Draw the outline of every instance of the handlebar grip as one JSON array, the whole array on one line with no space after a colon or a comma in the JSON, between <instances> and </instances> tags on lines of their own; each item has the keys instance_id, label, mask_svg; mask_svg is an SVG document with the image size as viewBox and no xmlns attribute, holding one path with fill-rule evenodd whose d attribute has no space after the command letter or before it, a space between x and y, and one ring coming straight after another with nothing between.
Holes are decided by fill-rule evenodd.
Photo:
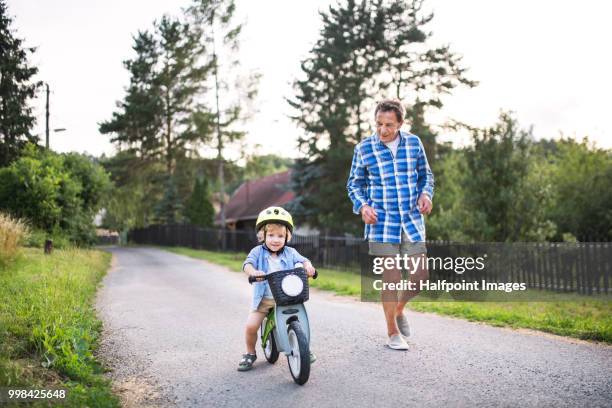
<instances>
[{"instance_id":1,"label":"handlebar grip","mask_svg":"<svg viewBox=\"0 0 612 408\"><path fill-rule=\"evenodd\" d=\"M315 272L312 278L315 279L317 279L318 275L318 271L315 270Z\"/></svg>"},{"instance_id":2,"label":"handlebar grip","mask_svg":"<svg viewBox=\"0 0 612 408\"><path fill-rule=\"evenodd\" d=\"M265 280L267 279L267 276L265 275L263 276L249 276L248 279L249 284L253 284L251 283L258 281L258 279Z\"/></svg>"}]
</instances>

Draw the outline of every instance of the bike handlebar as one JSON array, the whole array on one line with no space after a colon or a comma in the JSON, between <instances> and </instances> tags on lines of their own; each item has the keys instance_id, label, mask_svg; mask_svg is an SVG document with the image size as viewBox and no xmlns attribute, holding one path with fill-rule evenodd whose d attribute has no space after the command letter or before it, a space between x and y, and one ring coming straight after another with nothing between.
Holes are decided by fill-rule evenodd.
<instances>
[{"instance_id":1,"label":"bike handlebar","mask_svg":"<svg viewBox=\"0 0 612 408\"><path fill-rule=\"evenodd\" d=\"M266 274L268 275L258 276L249 276L248 279L249 284L251 284L254 282L258 281L262 281L267 280L270 274ZM318 275L318 273L315 269L315 272L313 276L312 277L313 279L317 279ZM298 269L302 269L304 268L300 268Z\"/></svg>"}]
</instances>

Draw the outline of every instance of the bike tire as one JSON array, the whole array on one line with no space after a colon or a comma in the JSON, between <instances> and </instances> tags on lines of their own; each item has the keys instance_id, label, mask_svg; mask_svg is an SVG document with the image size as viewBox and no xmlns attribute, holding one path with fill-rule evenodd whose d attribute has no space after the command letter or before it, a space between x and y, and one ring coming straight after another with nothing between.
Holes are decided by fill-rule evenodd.
<instances>
[{"instance_id":1,"label":"bike tire","mask_svg":"<svg viewBox=\"0 0 612 408\"><path fill-rule=\"evenodd\" d=\"M274 331L271 331L267 339L266 345L263 341L263 335L267 321L267 318L265 318L260 327L260 337L262 340L261 344L263 351L264 356L270 364L274 364L278 359L280 354L277 347L274 334ZM270 346L269 348L267 347L268 343Z\"/></svg>"},{"instance_id":2,"label":"bike tire","mask_svg":"<svg viewBox=\"0 0 612 408\"><path fill-rule=\"evenodd\" d=\"M290 373L297 384L302 385L308 381L310 373L310 356L308 340L301 326L299 321L292 321L288 327L289 344L292 349L292 354L287 356ZM300 356L295 356L296 351Z\"/></svg>"}]
</instances>

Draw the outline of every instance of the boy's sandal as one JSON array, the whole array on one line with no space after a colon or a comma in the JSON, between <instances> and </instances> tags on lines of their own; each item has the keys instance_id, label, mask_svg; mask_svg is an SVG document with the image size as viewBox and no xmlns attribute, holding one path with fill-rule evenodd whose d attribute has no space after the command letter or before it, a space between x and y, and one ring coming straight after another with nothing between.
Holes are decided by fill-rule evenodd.
<instances>
[{"instance_id":1,"label":"boy's sandal","mask_svg":"<svg viewBox=\"0 0 612 408\"><path fill-rule=\"evenodd\" d=\"M247 371L251 369L252 369L254 361L258 358L255 354L250 354L246 353L248 354L244 354L242 359L240 362L238 367L238 371Z\"/></svg>"}]
</instances>

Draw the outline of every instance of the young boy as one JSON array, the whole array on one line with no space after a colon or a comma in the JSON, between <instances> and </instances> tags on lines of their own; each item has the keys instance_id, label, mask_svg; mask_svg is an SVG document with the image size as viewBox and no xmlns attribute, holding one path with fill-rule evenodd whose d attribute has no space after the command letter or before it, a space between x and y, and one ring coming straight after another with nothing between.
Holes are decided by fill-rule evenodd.
<instances>
[{"instance_id":1,"label":"young boy","mask_svg":"<svg viewBox=\"0 0 612 408\"><path fill-rule=\"evenodd\" d=\"M309 277L314 276L315 270L310 261L301 255L293 248L285 246L290 239L294 227L292 217L287 211L280 207L269 207L259 214L256 224L256 230L264 235L259 239L264 243L252 249L243 264L243 271L250 276L262 276L275 271L293 269L296 263L302 263ZM246 352L239 364L238 371L246 371L251 369L256 358L255 346L257 341L257 333L260 326L269 311L275 304L272 293L267 281L253 283L253 299L250 313L247 319L245 331L246 347ZM314 362L314 356L311 352L311 362Z\"/></svg>"}]
</instances>

